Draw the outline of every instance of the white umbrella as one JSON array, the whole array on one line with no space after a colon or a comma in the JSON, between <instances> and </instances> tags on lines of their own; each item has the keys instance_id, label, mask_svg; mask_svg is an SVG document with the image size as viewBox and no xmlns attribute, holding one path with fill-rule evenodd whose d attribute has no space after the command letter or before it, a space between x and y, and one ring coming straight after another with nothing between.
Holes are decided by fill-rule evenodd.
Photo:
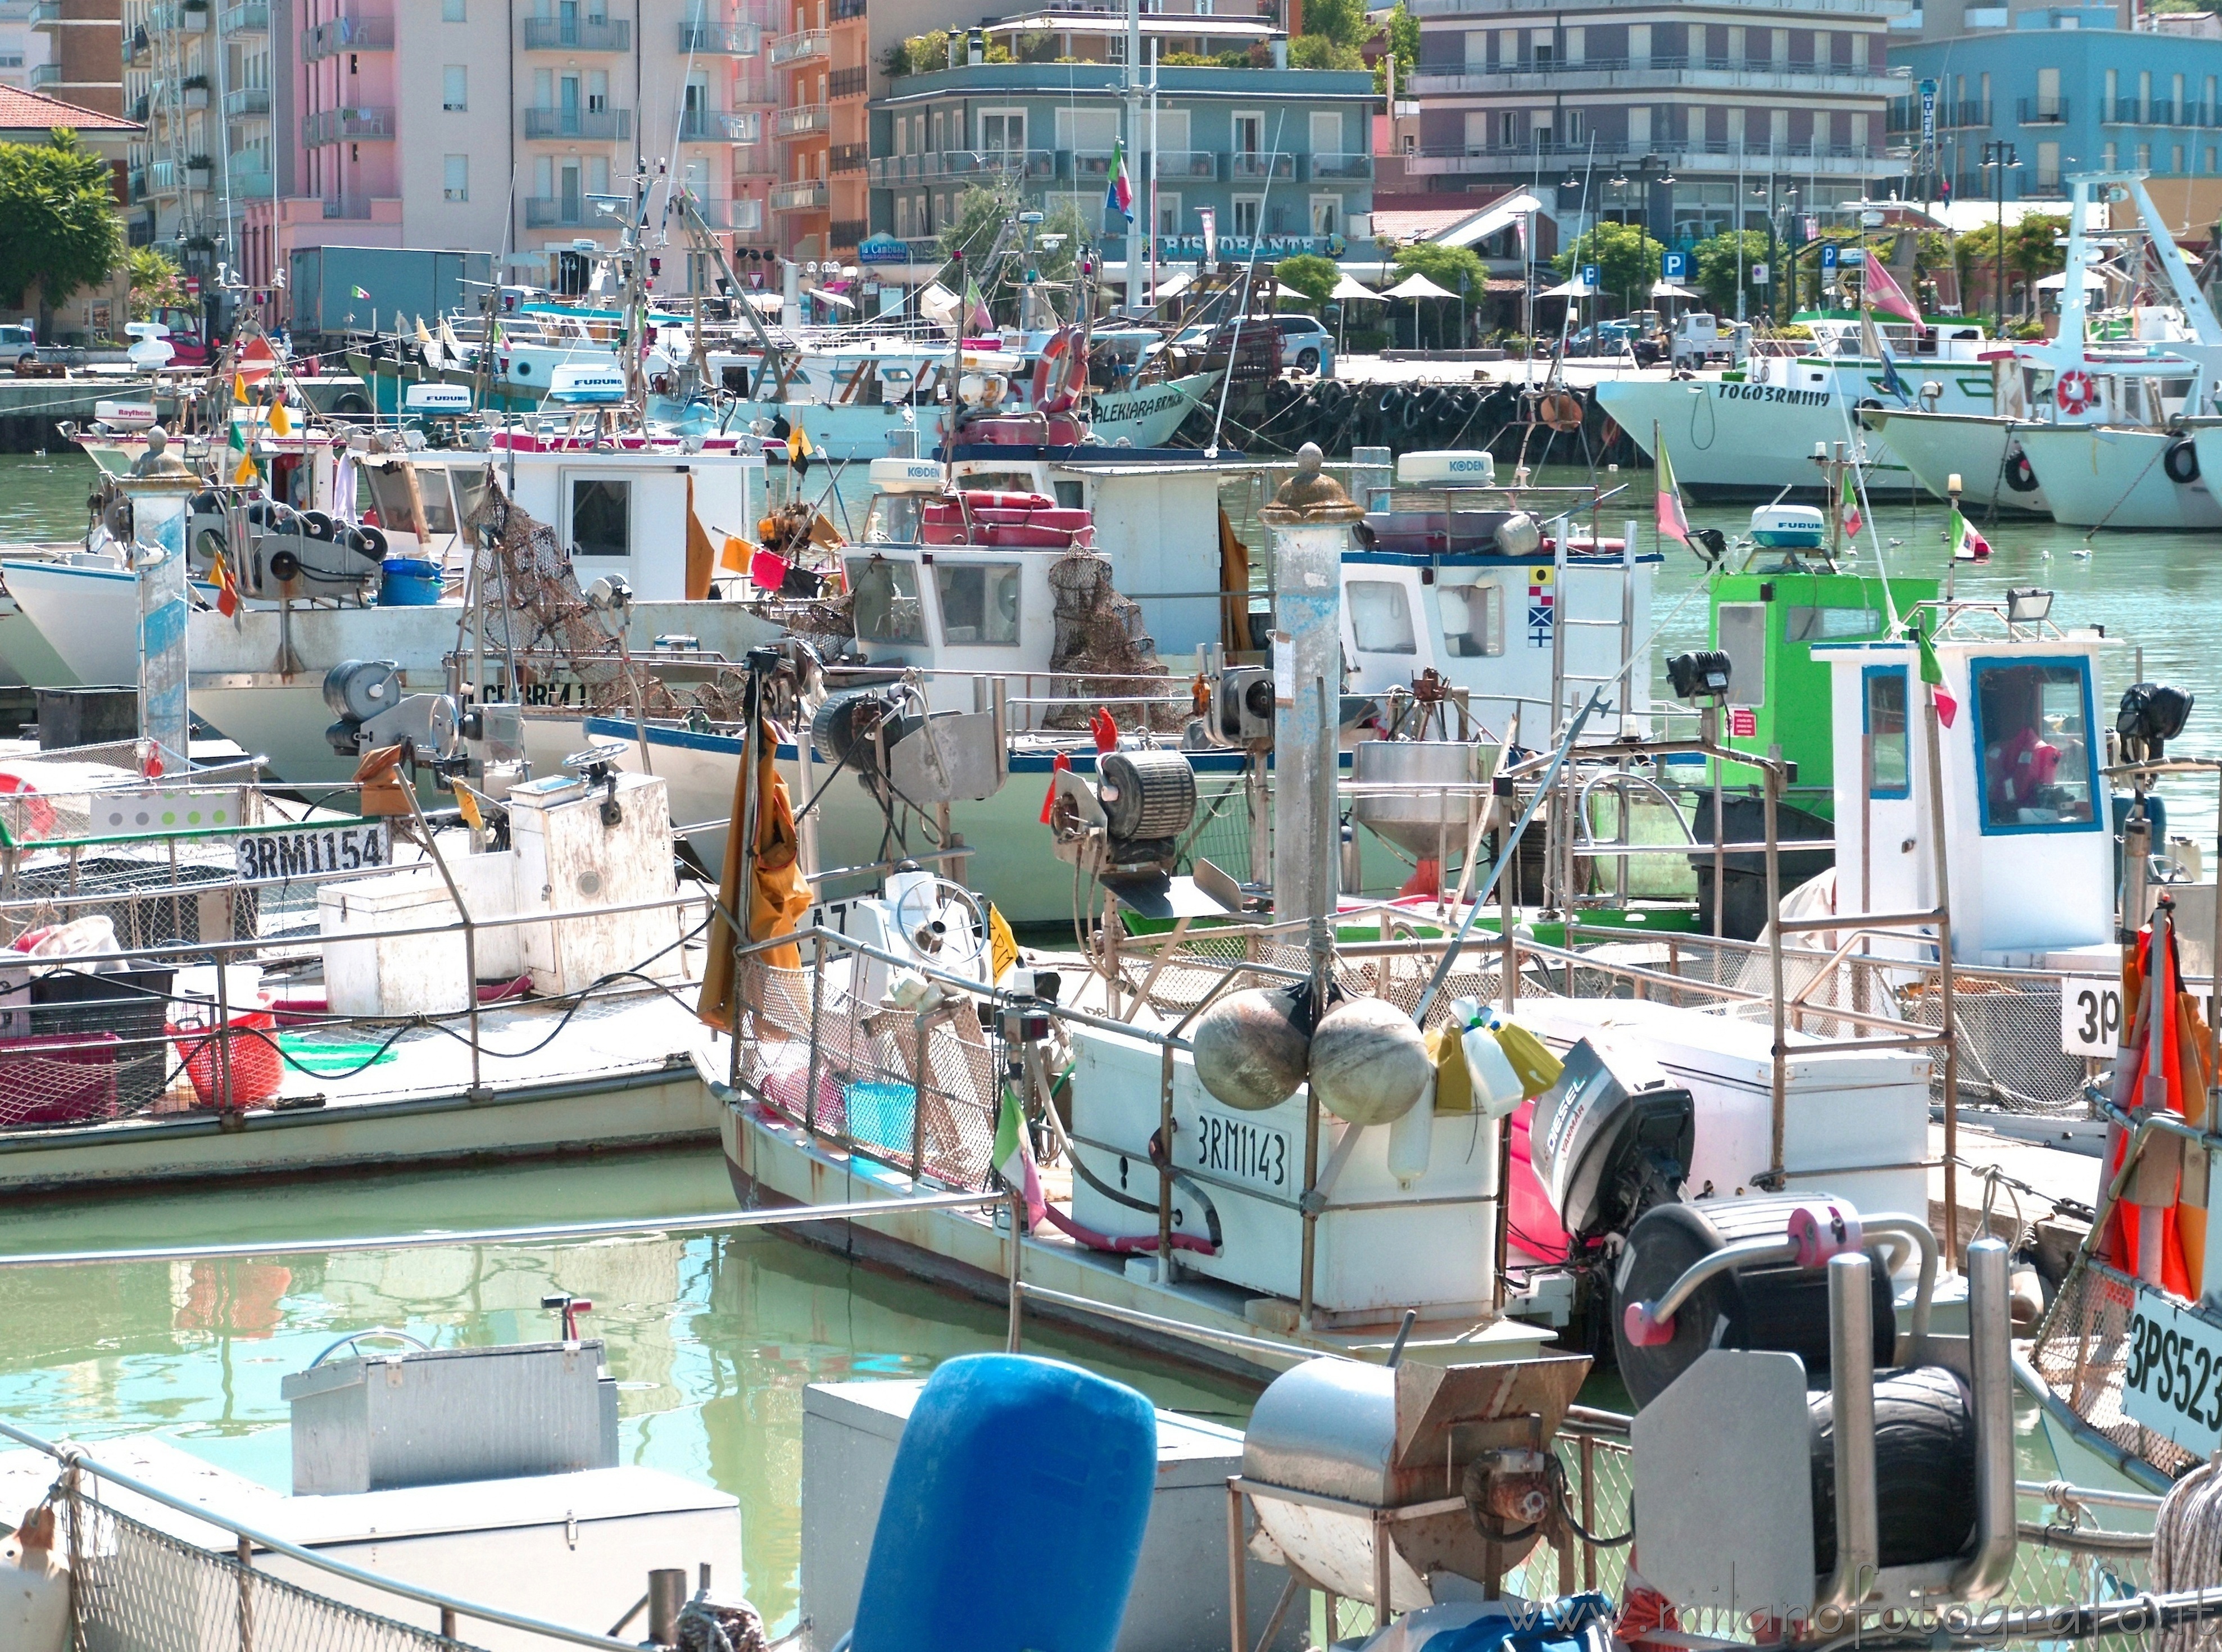
<instances>
[{"instance_id":1,"label":"white umbrella","mask_svg":"<svg viewBox=\"0 0 2222 1652\"><path fill-rule=\"evenodd\" d=\"M1342 275L1329 296L1331 299L1346 301L1352 300L1378 301L1384 299L1384 295L1366 287L1346 273Z\"/></svg>"},{"instance_id":2,"label":"white umbrella","mask_svg":"<svg viewBox=\"0 0 2222 1652\"><path fill-rule=\"evenodd\" d=\"M1277 299L1286 298L1296 298L1309 302L1309 294L1277 282L1275 286L1275 296Z\"/></svg>"},{"instance_id":3,"label":"white umbrella","mask_svg":"<svg viewBox=\"0 0 2222 1652\"><path fill-rule=\"evenodd\" d=\"M1384 293L1384 298L1408 298L1413 300L1415 326L1414 348L1420 346L1418 300L1423 298L1455 298L1458 295L1446 290L1417 271Z\"/></svg>"},{"instance_id":4,"label":"white umbrella","mask_svg":"<svg viewBox=\"0 0 2222 1652\"><path fill-rule=\"evenodd\" d=\"M1650 291L1652 298L1696 298L1699 294L1680 286L1663 280L1654 282Z\"/></svg>"},{"instance_id":5,"label":"white umbrella","mask_svg":"<svg viewBox=\"0 0 2222 1652\"><path fill-rule=\"evenodd\" d=\"M1539 297L1586 298L1597 296L1600 289L1576 278L1542 291L1535 295Z\"/></svg>"}]
</instances>

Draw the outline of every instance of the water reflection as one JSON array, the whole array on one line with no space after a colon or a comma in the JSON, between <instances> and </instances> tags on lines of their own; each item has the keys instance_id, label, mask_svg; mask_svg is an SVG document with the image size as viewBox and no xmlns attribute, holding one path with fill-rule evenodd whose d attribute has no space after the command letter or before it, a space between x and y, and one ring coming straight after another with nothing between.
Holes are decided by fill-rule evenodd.
<instances>
[{"instance_id":1,"label":"water reflection","mask_svg":"<svg viewBox=\"0 0 2222 1652\"><path fill-rule=\"evenodd\" d=\"M292 1253L260 1259L0 1269L0 1415L41 1433L90 1438L154 1429L207 1459L276 1487L290 1483L289 1433L279 1384L343 1333L384 1324L437 1346L484 1345L549 1336L554 1325L540 1298L559 1291L593 1300L587 1330L605 1339L619 1385L624 1459L707 1481L740 1499L748 1592L782 1627L796 1611L802 1391L808 1382L922 1374L949 1356L1002 1346L1001 1309L958 1301L769 1235L675 1234L552 1246L446 1246L415 1250ZM0 1252L403 1233L631 1215L680 1215L731 1208L721 1161L711 1152L160 1196L120 1206L34 1209L0 1215ZM1240 1420L1248 1401L1236 1387L1189 1379L1100 1344L1045 1333L1028 1336L1029 1350L1073 1358L1135 1384L1163 1406Z\"/></svg>"}]
</instances>

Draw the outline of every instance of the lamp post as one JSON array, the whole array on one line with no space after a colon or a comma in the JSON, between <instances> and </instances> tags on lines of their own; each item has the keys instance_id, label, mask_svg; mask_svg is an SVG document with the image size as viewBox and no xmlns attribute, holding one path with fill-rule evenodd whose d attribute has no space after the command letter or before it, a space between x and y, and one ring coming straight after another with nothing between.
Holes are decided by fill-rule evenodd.
<instances>
[{"instance_id":1,"label":"lamp post","mask_svg":"<svg viewBox=\"0 0 2222 1652\"><path fill-rule=\"evenodd\" d=\"M2004 210L2006 171L2019 166L2012 141L1993 140L1985 142L1983 167L1992 173L1992 182L1997 209L1994 254L1994 326L2002 336L2005 323L2004 312L2005 256L2004 240Z\"/></svg>"}]
</instances>

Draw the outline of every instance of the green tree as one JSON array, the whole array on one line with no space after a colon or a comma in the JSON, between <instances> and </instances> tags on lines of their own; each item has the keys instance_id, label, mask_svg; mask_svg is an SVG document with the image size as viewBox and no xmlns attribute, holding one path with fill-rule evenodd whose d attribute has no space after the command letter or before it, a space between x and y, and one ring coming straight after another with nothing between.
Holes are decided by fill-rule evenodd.
<instances>
[{"instance_id":1,"label":"green tree","mask_svg":"<svg viewBox=\"0 0 2222 1652\"><path fill-rule=\"evenodd\" d=\"M1442 298L1424 301L1417 312L1426 331L1433 333L1438 343L1456 346L1459 341L1450 339L1451 330L1463 322L1486 292L1487 269L1478 254L1470 248L1419 242L1397 248L1395 264L1400 279L1418 273L1447 292L1465 300L1457 309ZM1411 301L1393 301L1384 308L1393 311ZM1424 325L1432 315L1433 326Z\"/></svg>"},{"instance_id":2,"label":"green tree","mask_svg":"<svg viewBox=\"0 0 2222 1652\"><path fill-rule=\"evenodd\" d=\"M1278 261L1273 273L1277 282L1302 293L1315 310L1326 304L1340 277L1340 268L1332 259L1311 254L1299 254Z\"/></svg>"},{"instance_id":3,"label":"green tree","mask_svg":"<svg viewBox=\"0 0 2222 1652\"><path fill-rule=\"evenodd\" d=\"M1364 0L1307 0L1302 9L1300 36L1319 36L1353 48L1362 46L1375 31Z\"/></svg>"},{"instance_id":4,"label":"green tree","mask_svg":"<svg viewBox=\"0 0 2222 1652\"><path fill-rule=\"evenodd\" d=\"M152 246L129 248L125 260L129 277L129 313L132 320L149 320L160 310L182 306L187 301L179 266L166 254Z\"/></svg>"},{"instance_id":5,"label":"green tree","mask_svg":"<svg viewBox=\"0 0 2222 1652\"><path fill-rule=\"evenodd\" d=\"M1554 257L1554 267L1563 280L1571 276L1581 267L1595 263L1599 268L1601 285L1606 295L1637 309L1648 305L1649 286L1658 279L1665 245L1640 225L1604 222L1578 237L1571 248Z\"/></svg>"},{"instance_id":6,"label":"green tree","mask_svg":"<svg viewBox=\"0 0 2222 1652\"><path fill-rule=\"evenodd\" d=\"M1748 311L1755 311L1764 301L1764 290L1751 288L1748 280L1751 267L1768 257L1768 239L1764 231L1746 229L1740 232L1724 230L1698 242L1692 249L1697 286L1717 316L1735 317L1740 273L1742 278Z\"/></svg>"},{"instance_id":7,"label":"green tree","mask_svg":"<svg viewBox=\"0 0 2222 1652\"><path fill-rule=\"evenodd\" d=\"M1361 49L1319 35L1305 34L1290 41L1288 60L1292 68L1322 70L1362 70L1366 66Z\"/></svg>"},{"instance_id":8,"label":"green tree","mask_svg":"<svg viewBox=\"0 0 2222 1652\"><path fill-rule=\"evenodd\" d=\"M1396 64L1396 85L1400 93L1415 71L1419 50L1420 32L1417 20L1409 12L1404 0L1397 0L1387 19L1385 31L1387 49L1377 66L1377 91L1388 91L1385 64L1392 59Z\"/></svg>"},{"instance_id":9,"label":"green tree","mask_svg":"<svg viewBox=\"0 0 2222 1652\"><path fill-rule=\"evenodd\" d=\"M1025 242L1016 227L1007 238L1002 231L1017 210L1008 195L976 185L965 188L952 204L951 217L938 236L944 257L963 254L967 278L976 285L997 317L1016 317L1015 287L1029 267L1045 282L1058 283L1070 280L1080 250L1089 236L1082 211L1069 201L1051 208L1034 231L1034 254L1030 265L1025 256ZM1004 255L991 268L989 261L1000 239L1003 242Z\"/></svg>"},{"instance_id":10,"label":"green tree","mask_svg":"<svg viewBox=\"0 0 2222 1652\"><path fill-rule=\"evenodd\" d=\"M45 144L0 143L0 302L20 304L34 286L38 287L42 317L53 302L106 280L124 256L124 242L116 208L111 164L81 144L73 131L57 128Z\"/></svg>"}]
</instances>

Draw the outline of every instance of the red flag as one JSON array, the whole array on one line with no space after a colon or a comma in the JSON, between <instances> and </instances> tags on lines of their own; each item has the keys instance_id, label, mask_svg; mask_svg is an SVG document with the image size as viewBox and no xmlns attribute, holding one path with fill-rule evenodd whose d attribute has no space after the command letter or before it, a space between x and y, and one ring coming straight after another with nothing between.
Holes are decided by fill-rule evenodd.
<instances>
[{"instance_id":1,"label":"red flag","mask_svg":"<svg viewBox=\"0 0 2222 1652\"><path fill-rule=\"evenodd\" d=\"M1052 777L1040 814L1040 823L1046 825L1051 821L1057 789L1056 773L1069 772L1071 768L1070 757L1060 751L1055 757L1052 767Z\"/></svg>"},{"instance_id":2,"label":"red flag","mask_svg":"<svg viewBox=\"0 0 2222 1652\"><path fill-rule=\"evenodd\" d=\"M1098 707L1090 719L1090 728L1097 751L1101 753L1116 750L1120 742L1120 732L1113 714L1107 707Z\"/></svg>"},{"instance_id":3,"label":"red flag","mask_svg":"<svg viewBox=\"0 0 2222 1652\"><path fill-rule=\"evenodd\" d=\"M790 566L786 561L769 550L759 549L751 558L749 569L751 583L759 589L776 593L781 589Z\"/></svg>"},{"instance_id":4,"label":"red flag","mask_svg":"<svg viewBox=\"0 0 2222 1652\"><path fill-rule=\"evenodd\" d=\"M1893 313L1914 323L1918 330L1924 330L1920 311L1897 285L1886 267L1871 252L1865 263L1866 298L1874 307Z\"/></svg>"}]
</instances>

